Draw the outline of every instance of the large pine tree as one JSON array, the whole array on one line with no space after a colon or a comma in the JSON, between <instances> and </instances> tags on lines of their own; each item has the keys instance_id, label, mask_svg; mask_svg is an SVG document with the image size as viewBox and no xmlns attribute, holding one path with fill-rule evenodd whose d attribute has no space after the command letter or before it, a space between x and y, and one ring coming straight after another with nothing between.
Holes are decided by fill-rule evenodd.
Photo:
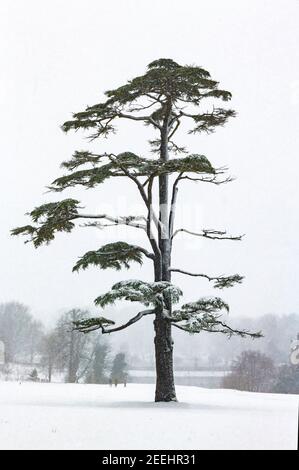
<instances>
[{"instance_id":1,"label":"large pine tree","mask_svg":"<svg viewBox=\"0 0 299 470\"><path fill-rule=\"evenodd\" d=\"M209 239L224 240L240 240L242 236L230 236L219 230L202 230L199 234L183 228L175 229L174 222L178 190L181 181L186 180L220 185L230 181L223 168L214 168L207 158L200 154L190 154L175 141L176 133L182 121L190 122L190 134L205 133L209 134L236 114L233 110L214 106L210 112L201 111L201 105L206 99L227 101L231 100L231 93L221 89L205 69L195 66L182 66L170 59L159 59L149 64L145 74L131 80L119 88L106 92L107 99L73 115L73 119L63 123L64 132L81 129L90 131L91 140L107 137L116 131L116 120L130 120L150 127L155 132L151 145L154 157L125 152L119 154L76 151L72 158L61 165L68 173L53 182L49 189L59 192L75 186L94 188L112 178L125 178L135 185L145 207L145 217L131 215L115 217L104 213L95 214L83 213L78 200L66 199L45 204L34 209L30 214L33 224L17 228L12 231L14 235L26 234L36 247L53 240L57 232L71 232L77 220L85 219L87 225L93 226L126 225L144 231L149 244L149 249L121 241L110 243L83 255L74 266L75 271L95 265L102 269L113 268L117 270L128 267L133 262L142 263L144 256L153 263L154 278L152 282L130 280L117 283L105 294L98 297L94 302L102 309L120 299L141 303L148 307L124 324L115 327L113 321L102 316L77 322L75 327L85 333L99 328L103 334L115 332L128 327L146 315L154 316L156 367L156 401L176 401L173 371L173 353L172 326L190 333L205 331L256 337L260 334L233 329L224 322L221 314L228 310L228 305L218 297L201 298L195 302L187 303L176 309L172 308L182 296L182 290L171 283L171 273L175 271L187 275L202 277L214 283L215 288L222 289L241 282L243 277L237 274L229 276L211 276L199 273L192 273L172 267L171 260L174 237L180 232ZM153 203L158 198L158 207Z\"/></svg>"}]
</instances>

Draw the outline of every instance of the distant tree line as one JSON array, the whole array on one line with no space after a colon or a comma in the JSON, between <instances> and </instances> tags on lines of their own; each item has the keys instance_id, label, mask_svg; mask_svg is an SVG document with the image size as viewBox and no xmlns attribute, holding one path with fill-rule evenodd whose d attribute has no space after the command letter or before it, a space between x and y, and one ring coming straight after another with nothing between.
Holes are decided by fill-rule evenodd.
<instances>
[{"instance_id":1,"label":"distant tree line","mask_svg":"<svg viewBox=\"0 0 299 470\"><path fill-rule=\"evenodd\" d=\"M96 331L87 335L73 329L73 323L88 318L90 312L79 309L73 309L62 314L51 329L47 330L41 322L36 320L25 305L17 302L0 303L0 338L5 344L6 363L33 365L29 375L30 380L38 380L41 370L47 381L52 381L54 375L67 382L74 383L80 382L93 383L126 382L128 374L127 358L123 352L113 354L108 340ZM256 392L299 393L299 367L289 364L290 344L299 331L299 315L293 314L283 316L265 315L256 319L247 319L252 329L261 329L265 335L256 343L248 341L245 347L237 338L232 338L228 341L223 341L221 337L203 335L194 348L192 336L180 345L180 337L176 338L186 368L194 366L194 349L200 359L207 350L211 354L205 358L205 367L210 369L225 368L231 372L224 377L221 387ZM134 361L143 356L141 350L136 351L132 348ZM141 343L146 343L146 337L140 337ZM179 359L175 365L180 365ZM198 362L199 369L202 363ZM188 349L191 345L192 351Z\"/></svg>"},{"instance_id":2,"label":"distant tree line","mask_svg":"<svg viewBox=\"0 0 299 470\"><path fill-rule=\"evenodd\" d=\"M268 314L253 318L248 317L244 320L250 329L263 331L263 337L255 341L233 337L229 340L223 337L202 332L199 338L191 335L186 343L185 337L178 332L175 338L177 349L179 355L176 359L176 366L181 368L181 366L186 364L185 358L188 358L189 363L198 367L223 368L228 369L233 360L244 351L250 351L258 350L272 359L276 365L288 364L289 360L290 345L292 340L294 340L299 332L299 314L292 313L280 315ZM239 321L232 321L236 329L240 326Z\"/></svg>"},{"instance_id":3,"label":"distant tree line","mask_svg":"<svg viewBox=\"0 0 299 470\"><path fill-rule=\"evenodd\" d=\"M111 378L122 383L128 374L125 353L120 353L112 357L109 342L96 332L86 335L74 329L74 322L88 318L90 312L79 309L73 309L61 315L52 329L47 331L42 323L34 319L26 306L18 302L0 303L0 339L5 343L5 362L9 364L23 364L34 366L29 376L29 380L39 380L37 367L42 370L50 383L53 378L53 374L59 374L65 382L72 383L82 382L89 383L108 383Z\"/></svg>"},{"instance_id":4,"label":"distant tree line","mask_svg":"<svg viewBox=\"0 0 299 470\"><path fill-rule=\"evenodd\" d=\"M222 386L225 388L234 389L243 391L277 393L290 393L299 394L299 366L290 364L276 365L272 359L259 351L253 350L244 351L233 361L231 371L228 375L223 378Z\"/></svg>"}]
</instances>

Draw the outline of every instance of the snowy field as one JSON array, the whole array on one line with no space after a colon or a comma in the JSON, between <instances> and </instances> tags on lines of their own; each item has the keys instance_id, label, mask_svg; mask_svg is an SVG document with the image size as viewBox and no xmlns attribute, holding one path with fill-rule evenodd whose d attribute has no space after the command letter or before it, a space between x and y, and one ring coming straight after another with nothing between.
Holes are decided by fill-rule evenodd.
<instances>
[{"instance_id":1,"label":"snowy field","mask_svg":"<svg viewBox=\"0 0 299 470\"><path fill-rule=\"evenodd\" d=\"M297 441L298 395L257 394L227 390L215 390L192 387L176 387L180 403L158 404L153 403L154 385L128 384L127 389L120 385L116 388L103 385L88 385L0 382L0 449L182 449L296 449Z\"/></svg>"}]
</instances>

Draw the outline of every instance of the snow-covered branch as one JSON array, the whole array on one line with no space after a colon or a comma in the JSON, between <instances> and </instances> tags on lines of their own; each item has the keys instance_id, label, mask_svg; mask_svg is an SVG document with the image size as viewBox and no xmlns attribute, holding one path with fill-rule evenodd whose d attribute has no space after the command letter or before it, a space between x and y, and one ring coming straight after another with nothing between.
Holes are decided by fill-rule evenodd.
<instances>
[{"instance_id":1,"label":"snow-covered branch","mask_svg":"<svg viewBox=\"0 0 299 470\"><path fill-rule=\"evenodd\" d=\"M170 322L173 326L179 329L192 334L195 333L199 333L203 331L214 333L220 333L225 334L229 337L235 335L243 337L247 336L253 338L251 339L259 338L263 335L259 332L255 333L251 333L250 331L244 330L233 329L223 322L219 321L215 321L215 323L209 327L201 327L197 329L195 328L190 329L190 327L186 326L180 325L174 322Z\"/></svg>"},{"instance_id":2,"label":"snow-covered branch","mask_svg":"<svg viewBox=\"0 0 299 470\"><path fill-rule=\"evenodd\" d=\"M113 217L106 214L97 215L79 214L76 218L93 219L104 219L113 223L109 224L103 224L100 222L92 222L84 224L84 226L91 226L99 228L104 228L108 226L126 225L129 226L145 230L146 232L146 224L139 223L137 220L147 220L142 216L125 216Z\"/></svg>"}]
</instances>

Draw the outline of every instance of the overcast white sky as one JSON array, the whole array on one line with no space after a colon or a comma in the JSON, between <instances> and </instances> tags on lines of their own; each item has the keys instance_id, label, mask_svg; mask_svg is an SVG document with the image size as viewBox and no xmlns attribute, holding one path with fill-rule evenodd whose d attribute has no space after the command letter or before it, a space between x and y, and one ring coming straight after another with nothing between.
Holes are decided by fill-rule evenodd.
<instances>
[{"instance_id":1,"label":"overcast white sky","mask_svg":"<svg viewBox=\"0 0 299 470\"><path fill-rule=\"evenodd\" d=\"M213 135L179 136L192 152L204 154L217 166L228 165L237 181L225 186L183 184L178 198L183 208L185 226L190 229L210 228L225 229L232 233L247 233L243 243L202 241L189 237L177 239L173 264L183 269L211 274L244 274L246 279L243 285L222 292L223 297L230 302L232 315L261 315L268 312L285 313L298 311L298 178L299 70L298 47L299 2L295 0L192 1L86 0L0 1L0 95L1 161L0 302L14 299L30 305L34 313L46 320L63 308L91 305L93 299L120 279L140 277L151 280L151 266L122 273L92 270L73 275L71 269L78 256L89 250L98 248L110 239L133 240L132 233L124 229L103 234L95 230L81 228L69 235L59 235L51 245L37 250L8 234L11 228L26 223L25 212L44 202L58 199L61 195L43 194L45 186L61 173L60 162L69 158L75 149L130 151L148 155L148 130L134 124L120 124L118 134L109 141L87 143L82 133L64 135L59 127L72 113L101 100L103 91L124 84L126 80L144 72L148 63L161 57L171 58L181 63L202 65L225 88L234 93L231 105L239 116ZM133 189L118 180L92 192L73 191L64 195L77 197L89 208L123 214L130 212L138 197ZM183 286L186 300L194 300L202 295L217 294L205 281L176 275L172 281Z\"/></svg>"}]
</instances>

